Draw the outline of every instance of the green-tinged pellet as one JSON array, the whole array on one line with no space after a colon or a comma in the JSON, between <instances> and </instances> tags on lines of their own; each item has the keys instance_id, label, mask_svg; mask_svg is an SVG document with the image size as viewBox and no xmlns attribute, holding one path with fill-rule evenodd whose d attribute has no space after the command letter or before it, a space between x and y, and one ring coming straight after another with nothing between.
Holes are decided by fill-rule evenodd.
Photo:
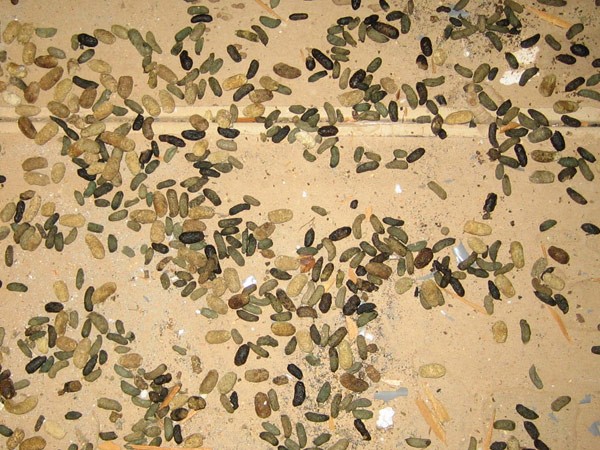
<instances>
[{"instance_id":1,"label":"green-tinged pellet","mask_svg":"<svg viewBox=\"0 0 600 450\"><path fill-rule=\"evenodd\" d=\"M543 387L543 383L540 377L537 372L535 365L532 365L529 370L529 376L531 381L534 385L536 388L541 390Z\"/></svg>"},{"instance_id":2,"label":"green-tinged pellet","mask_svg":"<svg viewBox=\"0 0 600 450\"><path fill-rule=\"evenodd\" d=\"M514 431L516 427L516 425L514 421L506 419L502 419L494 421L493 425L494 429L508 431Z\"/></svg>"},{"instance_id":3,"label":"green-tinged pellet","mask_svg":"<svg viewBox=\"0 0 600 450\"><path fill-rule=\"evenodd\" d=\"M571 397L569 396L561 396L557 398L551 403L551 408L553 412L558 412L566 406L571 402Z\"/></svg>"},{"instance_id":4,"label":"green-tinged pellet","mask_svg":"<svg viewBox=\"0 0 600 450\"><path fill-rule=\"evenodd\" d=\"M446 200L447 196L447 194L445 190L436 182L432 180L427 183L427 187L432 191L442 200Z\"/></svg>"},{"instance_id":5,"label":"green-tinged pellet","mask_svg":"<svg viewBox=\"0 0 600 450\"><path fill-rule=\"evenodd\" d=\"M415 448L427 448L431 444L431 440L430 439L422 438L410 437L405 439L405 443L406 442L408 446Z\"/></svg>"}]
</instances>

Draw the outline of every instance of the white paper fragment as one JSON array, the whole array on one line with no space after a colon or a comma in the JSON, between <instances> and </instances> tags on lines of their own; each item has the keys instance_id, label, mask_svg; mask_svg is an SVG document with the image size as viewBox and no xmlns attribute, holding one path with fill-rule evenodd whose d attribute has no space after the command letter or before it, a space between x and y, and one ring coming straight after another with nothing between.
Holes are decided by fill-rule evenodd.
<instances>
[{"instance_id":1,"label":"white paper fragment","mask_svg":"<svg viewBox=\"0 0 600 450\"><path fill-rule=\"evenodd\" d=\"M453 247L453 252L456 258L458 264L465 260L469 257L469 254L461 241L457 246Z\"/></svg>"},{"instance_id":2,"label":"white paper fragment","mask_svg":"<svg viewBox=\"0 0 600 450\"><path fill-rule=\"evenodd\" d=\"M501 85L502 84L507 85L517 84L519 81L524 70L509 70L505 72L500 80Z\"/></svg>"},{"instance_id":3,"label":"white paper fragment","mask_svg":"<svg viewBox=\"0 0 600 450\"><path fill-rule=\"evenodd\" d=\"M379 411L378 419L376 424L378 428L385 429L390 428L393 424L393 416L395 415L395 411L391 407L387 407L380 410Z\"/></svg>"},{"instance_id":4,"label":"white paper fragment","mask_svg":"<svg viewBox=\"0 0 600 450\"><path fill-rule=\"evenodd\" d=\"M520 65L529 65L535 63L539 51L539 47L534 47L521 49L513 53ZM518 83L524 70L525 69L520 69L516 70L509 70L505 72L499 82L505 85L510 85Z\"/></svg>"},{"instance_id":5,"label":"white paper fragment","mask_svg":"<svg viewBox=\"0 0 600 450\"><path fill-rule=\"evenodd\" d=\"M242 284L244 288L254 284L257 284L257 282L256 278L252 275L250 275L244 280Z\"/></svg>"},{"instance_id":6,"label":"white paper fragment","mask_svg":"<svg viewBox=\"0 0 600 450\"><path fill-rule=\"evenodd\" d=\"M523 48L518 50L512 53L520 64L527 65L531 64L535 62L537 58L537 54L539 53L539 47L535 46L530 48Z\"/></svg>"},{"instance_id":7,"label":"white paper fragment","mask_svg":"<svg viewBox=\"0 0 600 450\"><path fill-rule=\"evenodd\" d=\"M400 185L401 184L396 184L395 187L395 193L399 194L402 193L402 189Z\"/></svg>"}]
</instances>

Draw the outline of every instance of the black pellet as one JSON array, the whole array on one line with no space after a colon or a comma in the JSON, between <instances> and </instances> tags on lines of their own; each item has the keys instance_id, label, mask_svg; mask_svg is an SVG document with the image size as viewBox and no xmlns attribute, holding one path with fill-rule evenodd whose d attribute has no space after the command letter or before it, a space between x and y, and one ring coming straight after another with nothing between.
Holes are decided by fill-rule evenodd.
<instances>
[{"instance_id":1,"label":"black pellet","mask_svg":"<svg viewBox=\"0 0 600 450\"><path fill-rule=\"evenodd\" d=\"M183 232L179 235L179 239L182 243L187 244L192 244L198 242L200 242L204 240L204 233L201 231L190 231L186 232Z\"/></svg>"},{"instance_id":2,"label":"black pellet","mask_svg":"<svg viewBox=\"0 0 600 450\"><path fill-rule=\"evenodd\" d=\"M597 226L591 223L582 223L581 228L586 234L591 235L596 235L600 234L600 227Z\"/></svg>"},{"instance_id":3,"label":"black pellet","mask_svg":"<svg viewBox=\"0 0 600 450\"><path fill-rule=\"evenodd\" d=\"M522 144L516 144L514 147L514 151L518 161L521 167L526 167L528 162L528 159L527 154Z\"/></svg>"},{"instance_id":4,"label":"black pellet","mask_svg":"<svg viewBox=\"0 0 600 450\"><path fill-rule=\"evenodd\" d=\"M226 49L227 52L231 59L236 63L241 62L242 58L237 48L233 44L229 44Z\"/></svg>"},{"instance_id":5,"label":"black pellet","mask_svg":"<svg viewBox=\"0 0 600 450\"><path fill-rule=\"evenodd\" d=\"M560 151L564 150L566 148L566 144L563 136L561 132L557 130L556 129L550 139L552 146L556 149L554 150Z\"/></svg>"},{"instance_id":6,"label":"black pellet","mask_svg":"<svg viewBox=\"0 0 600 450\"><path fill-rule=\"evenodd\" d=\"M491 146L496 148L499 147L499 143L497 139L497 127L498 129L496 122L491 122L488 128L488 139L490 143Z\"/></svg>"},{"instance_id":7,"label":"black pellet","mask_svg":"<svg viewBox=\"0 0 600 450\"><path fill-rule=\"evenodd\" d=\"M180 64L183 70L188 71L193 67L193 60L189 55L188 51L187 50L183 50L179 55Z\"/></svg>"},{"instance_id":8,"label":"black pellet","mask_svg":"<svg viewBox=\"0 0 600 450\"><path fill-rule=\"evenodd\" d=\"M558 61L562 63L567 65L571 65L575 64L576 60L577 59L573 56L568 54L559 54L554 58Z\"/></svg>"},{"instance_id":9,"label":"black pellet","mask_svg":"<svg viewBox=\"0 0 600 450\"><path fill-rule=\"evenodd\" d=\"M561 120L566 126L573 127L580 127L581 125L581 121L571 116L567 115L563 115L561 116Z\"/></svg>"},{"instance_id":10,"label":"black pellet","mask_svg":"<svg viewBox=\"0 0 600 450\"><path fill-rule=\"evenodd\" d=\"M578 153L581 157L582 158L588 162L592 163L596 162L596 157L590 152L586 149L582 147L578 147L577 150Z\"/></svg>"},{"instance_id":11,"label":"black pellet","mask_svg":"<svg viewBox=\"0 0 600 450\"><path fill-rule=\"evenodd\" d=\"M239 400L238 395L236 391L233 391L229 398L230 403L233 409L233 410L237 410L239 407Z\"/></svg>"},{"instance_id":12,"label":"black pellet","mask_svg":"<svg viewBox=\"0 0 600 450\"><path fill-rule=\"evenodd\" d=\"M152 248L157 252L161 254L167 254L169 251L169 246L163 243L152 243Z\"/></svg>"},{"instance_id":13,"label":"black pellet","mask_svg":"<svg viewBox=\"0 0 600 450\"><path fill-rule=\"evenodd\" d=\"M554 294L554 299L558 308L560 309L563 314L567 314L569 310L569 305L568 301L563 295L559 294Z\"/></svg>"},{"instance_id":14,"label":"black pellet","mask_svg":"<svg viewBox=\"0 0 600 450\"><path fill-rule=\"evenodd\" d=\"M245 364L249 355L250 349L250 347L246 344L242 344L238 349L234 357L234 364L237 366L241 366Z\"/></svg>"},{"instance_id":15,"label":"black pellet","mask_svg":"<svg viewBox=\"0 0 600 450\"><path fill-rule=\"evenodd\" d=\"M289 363L287 367L288 372L299 380L302 380L303 376L303 373L301 369L296 365L292 363Z\"/></svg>"},{"instance_id":16,"label":"black pellet","mask_svg":"<svg viewBox=\"0 0 600 450\"><path fill-rule=\"evenodd\" d=\"M289 133L290 129L289 125L285 125L284 127L281 127L279 131L272 136L271 140L275 143L279 143L284 140Z\"/></svg>"},{"instance_id":17,"label":"black pellet","mask_svg":"<svg viewBox=\"0 0 600 450\"><path fill-rule=\"evenodd\" d=\"M191 23L207 23L212 22L213 18L210 14L200 14L193 16L191 19Z\"/></svg>"},{"instance_id":18,"label":"black pellet","mask_svg":"<svg viewBox=\"0 0 600 450\"><path fill-rule=\"evenodd\" d=\"M498 300L500 299L500 291L492 280L488 280L488 290L490 294L490 295L493 299Z\"/></svg>"},{"instance_id":19,"label":"black pellet","mask_svg":"<svg viewBox=\"0 0 600 450\"><path fill-rule=\"evenodd\" d=\"M251 83L246 83L236 90L234 94L233 95L233 100L237 102L244 98L246 96L255 89L254 85L250 84Z\"/></svg>"},{"instance_id":20,"label":"black pellet","mask_svg":"<svg viewBox=\"0 0 600 450\"><path fill-rule=\"evenodd\" d=\"M183 138L187 140L196 141L204 138L206 134L204 131L199 131L194 129L190 129L188 130L183 130L181 134Z\"/></svg>"},{"instance_id":21,"label":"black pellet","mask_svg":"<svg viewBox=\"0 0 600 450\"><path fill-rule=\"evenodd\" d=\"M249 80L253 78L257 73L259 68L259 64L258 60L254 59L250 62L246 75L246 78Z\"/></svg>"},{"instance_id":22,"label":"black pellet","mask_svg":"<svg viewBox=\"0 0 600 450\"><path fill-rule=\"evenodd\" d=\"M539 439L535 439L534 442L534 446L536 449L537 450L550 450L550 447L541 440Z\"/></svg>"},{"instance_id":23,"label":"black pellet","mask_svg":"<svg viewBox=\"0 0 600 450\"><path fill-rule=\"evenodd\" d=\"M349 80L349 86L354 89L358 88L361 83L362 83L366 76L366 71L362 69L358 69L357 71L353 73Z\"/></svg>"},{"instance_id":24,"label":"black pellet","mask_svg":"<svg viewBox=\"0 0 600 450\"><path fill-rule=\"evenodd\" d=\"M356 429L360 434L363 440L367 441L371 441L371 436L364 423L361 419L355 419L354 421L354 425Z\"/></svg>"},{"instance_id":25,"label":"black pellet","mask_svg":"<svg viewBox=\"0 0 600 450\"><path fill-rule=\"evenodd\" d=\"M301 381L297 381L295 384L294 389L294 393L293 397L292 404L295 407L302 405L306 398L306 394L305 387L304 383Z\"/></svg>"},{"instance_id":26,"label":"black pellet","mask_svg":"<svg viewBox=\"0 0 600 450\"><path fill-rule=\"evenodd\" d=\"M172 375L169 373L165 373L154 378L152 382L156 385L159 386L168 383L172 380Z\"/></svg>"},{"instance_id":27,"label":"black pellet","mask_svg":"<svg viewBox=\"0 0 600 450\"><path fill-rule=\"evenodd\" d=\"M231 128L226 128L218 127L217 130L218 134L226 138L230 139L234 139L239 136L240 132L239 130Z\"/></svg>"},{"instance_id":28,"label":"black pellet","mask_svg":"<svg viewBox=\"0 0 600 450\"><path fill-rule=\"evenodd\" d=\"M98 357L97 353L96 355L91 356L89 360L87 361L82 370L82 376L86 376L93 372L94 369L97 363Z\"/></svg>"},{"instance_id":29,"label":"black pellet","mask_svg":"<svg viewBox=\"0 0 600 450\"><path fill-rule=\"evenodd\" d=\"M507 443L500 441L496 441L490 444L490 450L505 450L507 447Z\"/></svg>"},{"instance_id":30,"label":"black pellet","mask_svg":"<svg viewBox=\"0 0 600 450\"><path fill-rule=\"evenodd\" d=\"M497 200L497 194L493 193L489 193L486 198L483 209L486 213L490 213L493 212L496 206Z\"/></svg>"},{"instance_id":31,"label":"black pellet","mask_svg":"<svg viewBox=\"0 0 600 450\"><path fill-rule=\"evenodd\" d=\"M420 39L420 48L422 53L427 57L433 56L432 55L432 43L429 37L426 36Z\"/></svg>"},{"instance_id":32,"label":"black pellet","mask_svg":"<svg viewBox=\"0 0 600 450\"><path fill-rule=\"evenodd\" d=\"M522 87L526 85L529 80L539 72L539 68L535 67L532 67L527 69L522 73L518 84Z\"/></svg>"},{"instance_id":33,"label":"black pellet","mask_svg":"<svg viewBox=\"0 0 600 450\"><path fill-rule=\"evenodd\" d=\"M417 161L418 160L423 156L425 152L424 148L421 147L414 150L409 154L407 155L406 160L408 163L412 163Z\"/></svg>"},{"instance_id":34,"label":"black pellet","mask_svg":"<svg viewBox=\"0 0 600 450\"><path fill-rule=\"evenodd\" d=\"M333 68L333 61L319 49L313 48L311 52L312 57L327 70L332 70Z\"/></svg>"},{"instance_id":35,"label":"black pellet","mask_svg":"<svg viewBox=\"0 0 600 450\"><path fill-rule=\"evenodd\" d=\"M576 77L576 78L567 83L565 87L565 91L568 92L574 91L579 88L579 87L585 83L585 78L583 77Z\"/></svg>"},{"instance_id":36,"label":"black pellet","mask_svg":"<svg viewBox=\"0 0 600 450\"><path fill-rule=\"evenodd\" d=\"M523 48L528 48L532 47L537 44L540 38L540 34L538 33L536 34L523 40L520 45Z\"/></svg>"},{"instance_id":37,"label":"black pellet","mask_svg":"<svg viewBox=\"0 0 600 450\"><path fill-rule=\"evenodd\" d=\"M185 141L182 139L176 136L164 134L160 134L162 135L159 135L159 139L161 142L165 142L176 147L185 147L186 145Z\"/></svg>"},{"instance_id":38,"label":"black pellet","mask_svg":"<svg viewBox=\"0 0 600 450\"><path fill-rule=\"evenodd\" d=\"M250 204L244 202L244 203L237 204L233 206L229 209L229 214L231 215L235 215L243 211L248 210L252 207L251 206Z\"/></svg>"},{"instance_id":39,"label":"black pellet","mask_svg":"<svg viewBox=\"0 0 600 450\"><path fill-rule=\"evenodd\" d=\"M324 137L328 137L337 135L338 131L337 127L333 125L324 125L326 126L319 127L317 132L320 136Z\"/></svg>"},{"instance_id":40,"label":"black pellet","mask_svg":"<svg viewBox=\"0 0 600 450\"><path fill-rule=\"evenodd\" d=\"M465 291L463 286L459 279L451 276L446 276L445 274L442 278L442 280L448 280L448 282L454 291L459 297L463 297L465 295Z\"/></svg>"},{"instance_id":41,"label":"black pellet","mask_svg":"<svg viewBox=\"0 0 600 450\"><path fill-rule=\"evenodd\" d=\"M183 438L180 424L176 424L173 428L173 439L176 444L180 444L183 442Z\"/></svg>"},{"instance_id":42,"label":"black pellet","mask_svg":"<svg viewBox=\"0 0 600 450\"><path fill-rule=\"evenodd\" d=\"M312 56L308 55L305 60L305 66L307 70L312 71L315 69L316 65L315 59Z\"/></svg>"},{"instance_id":43,"label":"black pellet","mask_svg":"<svg viewBox=\"0 0 600 450\"><path fill-rule=\"evenodd\" d=\"M388 113L391 121L394 122L398 122L399 118L398 111L398 105L396 101L393 100L389 102L388 109Z\"/></svg>"},{"instance_id":44,"label":"black pellet","mask_svg":"<svg viewBox=\"0 0 600 450\"><path fill-rule=\"evenodd\" d=\"M345 316L349 316L355 313L361 301L359 297L356 295L352 295L346 302L343 306L342 311Z\"/></svg>"},{"instance_id":45,"label":"black pellet","mask_svg":"<svg viewBox=\"0 0 600 450\"><path fill-rule=\"evenodd\" d=\"M421 54L417 56L416 60L416 64L419 69L423 70L427 70L429 66L428 67L428 62L426 57L422 54Z\"/></svg>"},{"instance_id":46,"label":"black pellet","mask_svg":"<svg viewBox=\"0 0 600 450\"><path fill-rule=\"evenodd\" d=\"M573 55L581 57L585 57L589 56L590 53L588 47L583 44L575 44L571 45L570 50Z\"/></svg>"},{"instance_id":47,"label":"black pellet","mask_svg":"<svg viewBox=\"0 0 600 450\"><path fill-rule=\"evenodd\" d=\"M94 47L98 46L98 41L95 37L85 33L81 33L77 35L77 40L81 46Z\"/></svg>"},{"instance_id":48,"label":"black pellet","mask_svg":"<svg viewBox=\"0 0 600 450\"><path fill-rule=\"evenodd\" d=\"M424 105L426 102L428 98L428 92L427 88L423 82L417 82L416 85L416 91L419 99L418 102L419 105Z\"/></svg>"},{"instance_id":49,"label":"black pellet","mask_svg":"<svg viewBox=\"0 0 600 450\"><path fill-rule=\"evenodd\" d=\"M15 223L20 223L23 217L26 205L24 201L20 199L17 203L15 213L13 219Z\"/></svg>"},{"instance_id":50,"label":"black pellet","mask_svg":"<svg viewBox=\"0 0 600 450\"><path fill-rule=\"evenodd\" d=\"M72 78L73 83L77 86L85 90L85 89L92 88L96 88L100 85L98 83L90 80L84 79L76 75Z\"/></svg>"},{"instance_id":51,"label":"black pellet","mask_svg":"<svg viewBox=\"0 0 600 450\"><path fill-rule=\"evenodd\" d=\"M556 306L556 301L549 295L542 292L536 290L534 293L537 298L544 303L549 305L550 306Z\"/></svg>"},{"instance_id":52,"label":"black pellet","mask_svg":"<svg viewBox=\"0 0 600 450\"><path fill-rule=\"evenodd\" d=\"M347 237L351 234L352 231L350 227L346 226L345 227L341 227L337 229L330 233L329 238L333 241L337 241L343 239Z\"/></svg>"},{"instance_id":53,"label":"black pellet","mask_svg":"<svg viewBox=\"0 0 600 450\"><path fill-rule=\"evenodd\" d=\"M524 418L530 420L535 420L540 417L539 416L536 412L528 408L521 404L517 404L516 406L516 410L518 414L522 416Z\"/></svg>"},{"instance_id":54,"label":"black pellet","mask_svg":"<svg viewBox=\"0 0 600 450\"><path fill-rule=\"evenodd\" d=\"M391 21L399 20L405 15L402 11L396 10L389 12L386 16L386 20Z\"/></svg>"},{"instance_id":55,"label":"black pellet","mask_svg":"<svg viewBox=\"0 0 600 450\"><path fill-rule=\"evenodd\" d=\"M293 21L298 21L305 20L308 18L308 14L306 13L294 13L289 15L289 19Z\"/></svg>"},{"instance_id":56,"label":"black pellet","mask_svg":"<svg viewBox=\"0 0 600 450\"><path fill-rule=\"evenodd\" d=\"M46 356L40 355L42 356L37 356L32 359L26 364L25 369L28 374L32 374L35 372L46 362L47 358Z\"/></svg>"},{"instance_id":57,"label":"black pellet","mask_svg":"<svg viewBox=\"0 0 600 450\"><path fill-rule=\"evenodd\" d=\"M379 0L379 4L383 11L388 11L390 7L389 3L385 0Z\"/></svg>"},{"instance_id":58,"label":"black pellet","mask_svg":"<svg viewBox=\"0 0 600 450\"><path fill-rule=\"evenodd\" d=\"M376 14L372 14L364 18L363 23L364 21L365 25L372 25L378 21L379 20L379 16Z\"/></svg>"},{"instance_id":59,"label":"black pellet","mask_svg":"<svg viewBox=\"0 0 600 450\"><path fill-rule=\"evenodd\" d=\"M49 313L57 313L63 310L64 306L62 303L58 302L49 302L45 304L45 311Z\"/></svg>"},{"instance_id":60,"label":"black pellet","mask_svg":"<svg viewBox=\"0 0 600 450\"><path fill-rule=\"evenodd\" d=\"M324 293L321 297L321 298L318 305L319 310L324 314L328 312L330 310L332 302L332 295L329 293Z\"/></svg>"},{"instance_id":61,"label":"black pellet","mask_svg":"<svg viewBox=\"0 0 600 450\"><path fill-rule=\"evenodd\" d=\"M373 29L390 39L398 39L400 32L396 27L387 23L377 21L371 25Z\"/></svg>"},{"instance_id":62,"label":"black pellet","mask_svg":"<svg viewBox=\"0 0 600 450\"><path fill-rule=\"evenodd\" d=\"M140 114L138 114L134 120L132 125L132 129L135 131L137 131L141 129L143 124L144 118L144 116Z\"/></svg>"}]
</instances>

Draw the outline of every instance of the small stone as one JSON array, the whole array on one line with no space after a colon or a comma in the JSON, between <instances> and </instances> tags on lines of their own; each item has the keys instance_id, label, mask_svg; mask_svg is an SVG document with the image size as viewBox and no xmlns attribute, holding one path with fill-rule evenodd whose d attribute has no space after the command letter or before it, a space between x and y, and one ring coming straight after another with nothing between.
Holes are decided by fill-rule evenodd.
<instances>
[{"instance_id":1,"label":"small stone","mask_svg":"<svg viewBox=\"0 0 600 450\"><path fill-rule=\"evenodd\" d=\"M117 287L116 283L112 282L106 282L97 289L96 289L92 295L92 302L94 305L97 304L102 303L108 299L112 295L116 292Z\"/></svg>"},{"instance_id":2,"label":"small stone","mask_svg":"<svg viewBox=\"0 0 600 450\"><path fill-rule=\"evenodd\" d=\"M297 68L284 63L278 63L273 66L273 70L275 73L283 78L289 79L293 79L297 78L301 76L301 71Z\"/></svg>"},{"instance_id":3,"label":"small stone","mask_svg":"<svg viewBox=\"0 0 600 450\"><path fill-rule=\"evenodd\" d=\"M271 408L269 404L267 394L262 392L258 392L255 396L254 403L256 413L259 418L263 419L268 418L271 414Z\"/></svg>"},{"instance_id":4,"label":"small stone","mask_svg":"<svg viewBox=\"0 0 600 450\"><path fill-rule=\"evenodd\" d=\"M382 263L374 262L370 262L365 265L366 272L370 274L378 277L382 279L388 279L392 273L392 269L388 266Z\"/></svg>"},{"instance_id":5,"label":"small stone","mask_svg":"<svg viewBox=\"0 0 600 450\"><path fill-rule=\"evenodd\" d=\"M561 264L568 264L570 259L570 257L568 253L563 249L555 246L551 246L548 248L548 252L549 256L557 262Z\"/></svg>"},{"instance_id":6,"label":"small stone","mask_svg":"<svg viewBox=\"0 0 600 450\"><path fill-rule=\"evenodd\" d=\"M480 236L486 236L491 234L492 230L490 226L484 223L475 221L474 220L470 220L465 223L463 230L466 233L475 235Z\"/></svg>"},{"instance_id":7,"label":"small stone","mask_svg":"<svg viewBox=\"0 0 600 450\"><path fill-rule=\"evenodd\" d=\"M231 333L227 330L211 330L206 333L205 339L208 344L219 344L227 342L231 337Z\"/></svg>"},{"instance_id":8,"label":"small stone","mask_svg":"<svg viewBox=\"0 0 600 450\"><path fill-rule=\"evenodd\" d=\"M429 279L423 282L419 294L419 298L423 307L426 309L430 309L437 306L441 306L445 303L443 295L441 291L437 285L434 280Z\"/></svg>"},{"instance_id":9,"label":"small stone","mask_svg":"<svg viewBox=\"0 0 600 450\"><path fill-rule=\"evenodd\" d=\"M465 124L470 122L473 118L473 113L468 110L462 110L456 111L447 115L443 123L452 125L455 124Z\"/></svg>"},{"instance_id":10,"label":"small stone","mask_svg":"<svg viewBox=\"0 0 600 450\"><path fill-rule=\"evenodd\" d=\"M130 369L134 369L140 367L143 361L143 357L139 354L135 353L129 353L121 356L118 360L118 364L126 368Z\"/></svg>"},{"instance_id":11,"label":"small stone","mask_svg":"<svg viewBox=\"0 0 600 450\"><path fill-rule=\"evenodd\" d=\"M46 420L44 423L44 428L47 433L54 438L59 440L63 439L66 435L66 430L64 430L60 424L51 420Z\"/></svg>"},{"instance_id":12,"label":"small stone","mask_svg":"<svg viewBox=\"0 0 600 450\"><path fill-rule=\"evenodd\" d=\"M441 364L435 363L431 363L420 366L418 371L419 375L423 378L439 378L443 377L446 373L446 368Z\"/></svg>"},{"instance_id":13,"label":"small stone","mask_svg":"<svg viewBox=\"0 0 600 450\"><path fill-rule=\"evenodd\" d=\"M339 382L346 388L354 392L363 392L369 388L369 384L365 381L358 378L352 374L346 372L340 376Z\"/></svg>"},{"instance_id":14,"label":"small stone","mask_svg":"<svg viewBox=\"0 0 600 450\"><path fill-rule=\"evenodd\" d=\"M525 263L524 252L522 244L518 241L512 241L510 245L510 254L512 261L515 266L515 268L520 269L524 267Z\"/></svg>"},{"instance_id":15,"label":"small stone","mask_svg":"<svg viewBox=\"0 0 600 450\"><path fill-rule=\"evenodd\" d=\"M39 436L33 436L22 441L19 446L19 450L41 450L45 449L47 444L45 439Z\"/></svg>"},{"instance_id":16,"label":"small stone","mask_svg":"<svg viewBox=\"0 0 600 450\"><path fill-rule=\"evenodd\" d=\"M506 323L503 321L496 321L492 327L492 331L495 342L500 343L505 343L507 339L508 333L508 329Z\"/></svg>"},{"instance_id":17,"label":"small stone","mask_svg":"<svg viewBox=\"0 0 600 450\"><path fill-rule=\"evenodd\" d=\"M407 292L412 288L413 284L412 278L404 277L397 280L394 286L395 292L400 295L401 295Z\"/></svg>"},{"instance_id":18,"label":"small stone","mask_svg":"<svg viewBox=\"0 0 600 450\"><path fill-rule=\"evenodd\" d=\"M271 330L275 336L291 336L295 334L296 330L295 326L288 322L275 322L271 324Z\"/></svg>"},{"instance_id":19,"label":"small stone","mask_svg":"<svg viewBox=\"0 0 600 450\"><path fill-rule=\"evenodd\" d=\"M244 377L248 382L258 383L263 382L269 379L269 374L268 370L264 369L251 369L246 371Z\"/></svg>"},{"instance_id":20,"label":"small stone","mask_svg":"<svg viewBox=\"0 0 600 450\"><path fill-rule=\"evenodd\" d=\"M268 220L273 223L276 224L284 223L290 221L293 217L293 211L289 209L276 209L278 210L273 210L268 213Z\"/></svg>"},{"instance_id":21,"label":"small stone","mask_svg":"<svg viewBox=\"0 0 600 450\"><path fill-rule=\"evenodd\" d=\"M338 95L338 100L341 106L346 107L352 107L362 101L364 97L364 92L360 90L352 90L354 91L349 91L342 94Z\"/></svg>"},{"instance_id":22,"label":"small stone","mask_svg":"<svg viewBox=\"0 0 600 450\"><path fill-rule=\"evenodd\" d=\"M211 369L207 374L203 380L200 385L199 392L201 394L209 394L214 389L217 384L219 376L217 370Z\"/></svg>"}]
</instances>

